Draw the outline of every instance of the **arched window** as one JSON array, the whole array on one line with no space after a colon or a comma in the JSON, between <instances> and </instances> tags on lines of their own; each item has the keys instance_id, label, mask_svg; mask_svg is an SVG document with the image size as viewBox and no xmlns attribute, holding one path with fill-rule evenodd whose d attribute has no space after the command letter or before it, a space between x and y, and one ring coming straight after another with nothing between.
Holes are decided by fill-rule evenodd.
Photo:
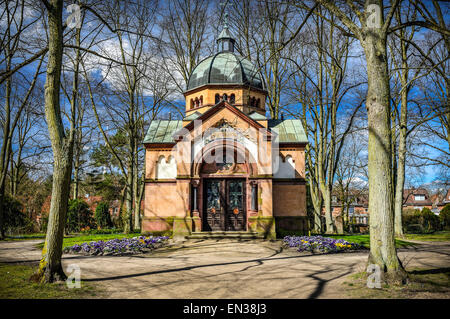
<instances>
[{"instance_id":1,"label":"arched window","mask_svg":"<svg viewBox=\"0 0 450 319\"><path fill-rule=\"evenodd\" d=\"M252 97L251 100L251 106L254 107L256 103L255 98L256 97Z\"/></svg>"},{"instance_id":2,"label":"arched window","mask_svg":"<svg viewBox=\"0 0 450 319\"><path fill-rule=\"evenodd\" d=\"M273 168L273 173L275 178L295 178L295 164L291 155L288 155L285 157L280 154L278 158L278 163L275 162L274 164L279 164L275 166Z\"/></svg>"},{"instance_id":3,"label":"arched window","mask_svg":"<svg viewBox=\"0 0 450 319\"><path fill-rule=\"evenodd\" d=\"M194 107L194 102L192 98L190 101L190 108L193 109Z\"/></svg>"},{"instance_id":4,"label":"arched window","mask_svg":"<svg viewBox=\"0 0 450 319\"><path fill-rule=\"evenodd\" d=\"M235 103L235 94L231 94L230 97L230 103L233 104Z\"/></svg>"},{"instance_id":5,"label":"arched window","mask_svg":"<svg viewBox=\"0 0 450 319\"><path fill-rule=\"evenodd\" d=\"M219 103L220 101L220 96L217 92L217 94L215 94L215 104Z\"/></svg>"},{"instance_id":6,"label":"arched window","mask_svg":"<svg viewBox=\"0 0 450 319\"><path fill-rule=\"evenodd\" d=\"M260 98L258 98L256 103L256 107L258 107L259 109L260 105Z\"/></svg>"},{"instance_id":7,"label":"arched window","mask_svg":"<svg viewBox=\"0 0 450 319\"><path fill-rule=\"evenodd\" d=\"M224 101L227 101L228 99L227 93L226 95L224 92L223 96L222 96Z\"/></svg>"},{"instance_id":8,"label":"arched window","mask_svg":"<svg viewBox=\"0 0 450 319\"><path fill-rule=\"evenodd\" d=\"M195 107L198 107L199 105L199 100L196 96L195 101Z\"/></svg>"},{"instance_id":9,"label":"arched window","mask_svg":"<svg viewBox=\"0 0 450 319\"><path fill-rule=\"evenodd\" d=\"M177 169L175 159L172 155L168 157L167 162L164 155L160 155L156 164L156 178L159 179L175 179L177 174Z\"/></svg>"},{"instance_id":10,"label":"arched window","mask_svg":"<svg viewBox=\"0 0 450 319\"><path fill-rule=\"evenodd\" d=\"M201 107L203 104L203 96L200 96L199 102Z\"/></svg>"}]
</instances>

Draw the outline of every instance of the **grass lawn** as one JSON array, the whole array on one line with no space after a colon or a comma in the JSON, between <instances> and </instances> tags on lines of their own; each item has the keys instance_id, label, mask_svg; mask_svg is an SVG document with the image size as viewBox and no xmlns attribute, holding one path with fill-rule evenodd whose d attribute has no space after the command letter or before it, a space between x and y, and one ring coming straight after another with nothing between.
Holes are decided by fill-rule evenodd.
<instances>
[{"instance_id":1,"label":"grass lawn","mask_svg":"<svg viewBox=\"0 0 450 319\"><path fill-rule=\"evenodd\" d=\"M20 264L0 264L0 299L54 299L91 298L95 298L102 297L102 292L90 284L87 284L81 281L81 288L75 288L69 289L65 283L40 284L28 281L30 277L36 270L38 265Z\"/></svg>"},{"instance_id":2,"label":"grass lawn","mask_svg":"<svg viewBox=\"0 0 450 319\"><path fill-rule=\"evenodd\" d=\"M409 272L409 282L403 286L392 286L385 284L379 289L375 288L371 289L367 287L367 273L359 273L348 276L346 281L343 283L345 292L351 298L377 299L381 298L404 299L409 299L416 298L427 299L448 298L450 291L450 268L443 268L439 269L414 269Z\"/></svg>"},{"instance_id":3,"label":"grass lawn","mask_svg":"<svg viewBox=\"0 0 450 319\"><path fill-rule=\"evenodd\" d=\"M428 234L405 234L405 239L407 240L428 241L450 241L450 231L438 231L440 232L436 232Z\"/></svg>"},{"instance_id":4,"label":"grass lawn","mask_svg":"<svg viewBox=\"0 0 450 319\"><path fill-rule=\"evenodd\" d=\"M349 242L352 242L357 243L361 245L366 248L370 248L370 235L366 234L367 235L323 235L325 236L335 238L343 239ZM395 239L397 249L398 248L405 248L413 246L417 245L416 244L403 240L399 239Z\"/></svg>"},{"instance_id":5,"label":"grass lawn","mask_svg":"<svg viewBox=\"0 0 450 319\"><path fill-rule=\"evenodd\" d=\"M46 234L44 233L34 233L30 234L26 234L14 236L8 236L4 239L7 241L11 241L28 240L41 239L45 239Z\"/></svg>"},{"instance_id":6,"label":"grass lawn","mask_svg":"<svg viewBox=\"0 0 450 319\"><path fill-rule=\"evenodd\" d=\"M115 239L130 238L140 236L140 234L136 233L132 233L128 234L106 234L84 235L80 235L69 237L65 237L63 243L63 248L77 244L81 244L86 242L97 241L101 240L106 241L113 239ZM43 242L38 245L39 248L43 248Z\"/></svg>"}]
</instances>

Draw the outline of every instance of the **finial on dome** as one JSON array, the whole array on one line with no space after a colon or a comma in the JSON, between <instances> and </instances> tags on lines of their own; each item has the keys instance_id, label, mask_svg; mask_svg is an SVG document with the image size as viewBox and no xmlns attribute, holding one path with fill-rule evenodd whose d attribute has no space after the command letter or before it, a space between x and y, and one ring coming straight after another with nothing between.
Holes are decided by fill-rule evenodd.
<instances>
[{"instance_id":1,"label":"finial on dome","mask_svg":"<svg viewBox=\"0 0 450 319\"><path fill-rule=\"evenodd\" d=\"M224 2L221 2L220 5L224 7L224 11L223 28L217 39L218 49L219 52L227 51L231 52L235 52L234 51L235 40L232 37L230 32L228 28L228 18L227 5L228 1Z\"/></svg>"},{"instance_id":2,"label":"finial on dome","mask_svg":"<svg viewBox=\"0 0 450 319\"><path fill-rule=\"evenodd\" d=\"M224 29L228 29L228 12L225 12L224 15L224 23L223 23L224 25Z\"/></svg>"}]
</instances>

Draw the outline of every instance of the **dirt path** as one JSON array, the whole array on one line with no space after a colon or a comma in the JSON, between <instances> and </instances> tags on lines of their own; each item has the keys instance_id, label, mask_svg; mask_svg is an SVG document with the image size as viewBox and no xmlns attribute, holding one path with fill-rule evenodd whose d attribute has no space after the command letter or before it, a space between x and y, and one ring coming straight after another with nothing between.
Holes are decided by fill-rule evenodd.
<instances>
[{"instance_id":1,"label":"dirt path","mask_svg":"<svg viewBox=\"0 0 450 319\"><path fill-rule=\"evenodd\" d=\"M102 257L63 255L63 265L76 264L81 268L83 280L98 284L107 290L107 295L112 298L303 298L345 298L342 292L342 283L349 274L363 271L367 261L367 252L321 255L300 255L294 251L281 249L280 242L257 241L205 240L187 242L149 254L118 257L108 256ZM413 248L399 250L399 257L407 268L435 268L450 267L450 242L425 242L421 245ZM39 241L14 241L12 242L0 242L0 262L12 263L21 262L39 262L40 252L34 247Z\"/></svg>"}]
</instances>

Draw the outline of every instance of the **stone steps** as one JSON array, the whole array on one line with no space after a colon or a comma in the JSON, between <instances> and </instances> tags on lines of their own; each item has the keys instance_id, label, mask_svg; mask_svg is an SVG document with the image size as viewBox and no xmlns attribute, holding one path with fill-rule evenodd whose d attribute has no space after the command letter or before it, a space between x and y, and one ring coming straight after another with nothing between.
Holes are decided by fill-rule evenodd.
<instances>
[{"instance_id":1,"label":"stone steps","mask_svg":"<svg viewBox=\"0 0 450 319\"><path fill-rule=\"evenodd\" d=\"M188 239L264 239L264 235L260 233L249 232L241 231L227 231L229 232L221 231L205 231L203 232L194 232L190 235L185 238Z\"/></svg>"}]
</instances>

